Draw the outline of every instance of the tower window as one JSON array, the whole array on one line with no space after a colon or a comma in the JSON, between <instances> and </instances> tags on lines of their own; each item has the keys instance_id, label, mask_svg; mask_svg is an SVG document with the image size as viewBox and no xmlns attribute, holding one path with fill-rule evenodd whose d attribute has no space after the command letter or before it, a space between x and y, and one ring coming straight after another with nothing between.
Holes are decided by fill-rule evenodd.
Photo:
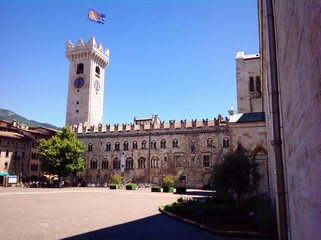
<instances>
[{"instance_id":1,"label":"tower window","mask_svg":"<svg viewBox=\"0 0 321 240\"><path fill-rule=\"evenodd\" d=\"M77 101L76 104L79 104L79 101Z\"/></svg>"},{"instance_id":2,"label":"tower window","mask_svg":"<svg viewBox=\"0 0 321 240\"><path fill-rule=\"evenodd\" d=\"M84 64L83 63L79 63L77 66L77 70L76 73L79 74L83 74L84 72Z\"/></svg>"},{"instance_id":3,"label":"tower window","mask_svg":"<svg viewBox=\"0 0 321 240\"><path fill-rule=\"evenodd\" d=\"M76 110L76 113L80 112L78 111L80 110Z\"/></svg>"},{"instance_id":4,"label":"tower window","mask_svg":"<svg viewBox=\"0 0 321 240\"><path fill-rule=\"evenodd\" d=\"M250 92L254 92L254 82L253 77L250 77L249 80L249 90Z\"/></svg>"},{"instance_id":5,"label":"tower window","mask_svg":"<svg viewBox=\"0 0 321 240\"><path fill-rule=\"evenodd\" d=\"M256 76L256 91L261 92L261 84L260 77L258 76Z\"/></svg>"},{"instance_id":6,"label":"tower window","mask_svg":"<svg viewBox=\"0 0 321 240\"><path fill-rule=\"evenodd\" d=\"M96 76L99 77L100 77L100 70L99 66L96 66L95 73Z\"/></svg>"}]
</instances>

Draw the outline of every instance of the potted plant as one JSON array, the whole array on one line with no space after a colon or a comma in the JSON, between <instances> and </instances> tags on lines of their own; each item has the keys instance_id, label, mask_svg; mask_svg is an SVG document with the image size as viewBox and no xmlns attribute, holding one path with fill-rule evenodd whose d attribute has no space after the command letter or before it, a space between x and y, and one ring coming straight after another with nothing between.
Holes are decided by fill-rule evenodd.
<instances>
[{"instance_id":1,"label":"potted plant","mask_svg":"<svg viewBox=\"0 0 321 240\"><path fill-rule=\"evenodd\" d=\"M114 183L109 186L111 190L112 189L118 189L120 188L119 185L121 182L123 178L121 175L122 174L115 174L112 178L112 182Z\"/></svg>"},{"instance_id":2,"label":"potted plant","mask_svg":"<svg viewBox=\"0 0 321 240\"><path fill-rule=\"evenodd\" d=\"M136 190L137 186L135 183L130 183L126 184L126 190Z\"/></svg>"},{"instance_id":3,"label":"potted plant","mask_svg":"<svg viewBox=\"0 0 321 240\"><path fill-rule=\"evenodd\" d=\"M166 176L162 179L162 182L163 192L174 192L174 181L173 177L172 177L168 175Z\"/></svg>"},{"instance_id":4,"label":"potted plant","mask_svg":"<svg viewBox=\"0 0 321 240\"><path fill-rule=\"evenodd\" d=\"M151 192L161 192L161 187L159 186L154 186L151 188Z\"/></svg>"}]
</instances>

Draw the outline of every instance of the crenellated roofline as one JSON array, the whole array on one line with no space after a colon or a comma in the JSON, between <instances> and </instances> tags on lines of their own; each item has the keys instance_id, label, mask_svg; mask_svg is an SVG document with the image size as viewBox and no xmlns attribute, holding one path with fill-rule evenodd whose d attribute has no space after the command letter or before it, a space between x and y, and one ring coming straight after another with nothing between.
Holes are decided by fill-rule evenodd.
<instances>
[{"instance_id":1,"label":"crenellated roofline","mask_svg":"<svg viewBox=\"0 0 321 240\"><path fill-rule=\"evenodd\" d=\"M85 123L84 124L80 123L72 127L73 131L77 134L93 134L98 133L113 134L128 133L126 134L137 133L148 133L152 131L160 131L164 132L169 131L195 130L201 130L218 129L222 128L225 130L228 126L228 118L223 118L220 114L217 119L215 118L212 120L204 119L200 121L196 119L189 122L185 119L178 122L174 120L167 122L154 123L142 124L139 125L131 123L132 124L108 124L104 125L102 124L90 126Z\"/></svg>"},{"instance_id":2,"label":"crenellated roofline","mask_svg":"<svg viewBox=\"0 0 321 240\"><path fill-rule=\"evenodd\" d=\"M84 59L92 59L104 68L109 64L109 50L107 47L104 51L101 43L97 44L94 37L91 37L89 41L85 44L81 38L80 38L75 47L73 44L70 40L67 41L66 46L66 56L70 62L78 61Z\"/></svg>"}]
</instances>

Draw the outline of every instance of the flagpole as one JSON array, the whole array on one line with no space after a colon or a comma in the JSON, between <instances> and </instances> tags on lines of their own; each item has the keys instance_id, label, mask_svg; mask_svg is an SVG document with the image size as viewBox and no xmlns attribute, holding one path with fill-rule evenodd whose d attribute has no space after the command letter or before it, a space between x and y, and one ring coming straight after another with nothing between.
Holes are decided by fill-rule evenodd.
<instances>
[{"instance_id":1,"label":"flagpole","mask_svg":"<svg viewBox=\"0 0 321 240\"><path fill-rule=\"evenodd\" d=\"M87 42L88 36L88 14L87 12L87 16L86 27L86 35L85 44Z\"/></svg>"}]
</instances>

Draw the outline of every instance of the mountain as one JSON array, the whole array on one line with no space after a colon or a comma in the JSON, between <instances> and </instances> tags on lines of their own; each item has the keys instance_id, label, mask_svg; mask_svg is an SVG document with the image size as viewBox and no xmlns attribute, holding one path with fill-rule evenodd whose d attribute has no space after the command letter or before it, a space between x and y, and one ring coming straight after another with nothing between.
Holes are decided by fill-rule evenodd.
<instances>
[{"instance_id":1,"label":"mountain","mask_svg":"<svg viewBox=\"0 0 321 240\"><path fill-rule=\"evenodd\" d=\"M27 119L24 117L13 112L9 110L4 109L0 109L0 120L6 120L10 122L11 122L16 119L17 123L22 124L27 126L38 127L43 127L57 130L61 130L61 128L55 126L47 123L40 123L36 121Z\"/></svg>"}]
</instances>

